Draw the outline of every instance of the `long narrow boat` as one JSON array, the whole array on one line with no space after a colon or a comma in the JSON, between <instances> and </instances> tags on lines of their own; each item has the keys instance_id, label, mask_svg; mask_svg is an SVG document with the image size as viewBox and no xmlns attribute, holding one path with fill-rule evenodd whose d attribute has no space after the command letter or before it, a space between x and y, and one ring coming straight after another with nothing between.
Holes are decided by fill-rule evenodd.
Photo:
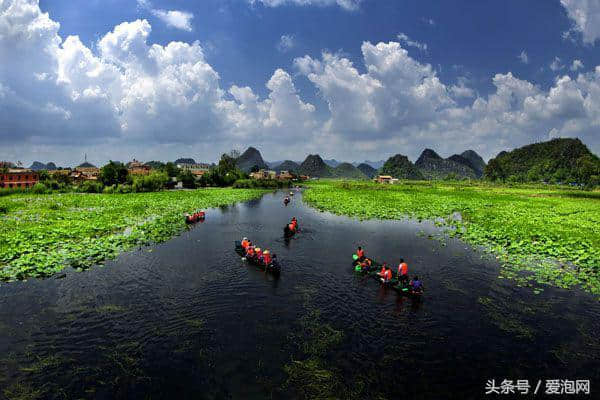
<instances>
[{"instance_id":1,"label":"long narrow boat","mask_svg":"<svg viewBox=\"0 0 600 400\"><path fill-rule=\"evenodd\" d=\"M394 278L388 282L385 283L381 282L381 278L378 272L381 270L382 264L374 260L369 258L371 261L371 267L367 270L361 269L357 260L356 255L353 255L353 260L352 265L355 272L360 274L367 275L375 279L387 287L393 288L398 294L403 295L421 298L423 291L416 292L411 289L408 285L401 285L397 278Z\"/></svg>"},{"instance_id":2,"label":"long narrow boat","mask_svg":"<svg viewBox=\"0 0 600 400\"><path fill-rule=\"evenodd\" d=\"M279 263L275 258L270 264L266 265L258 260L254 258L245 258L245 252L241 245L241 241L235 241L235 251L249 263L258 267L261 269L276 275L280 274L281 270L281 267Z\"/></svg>"}]
</instances>

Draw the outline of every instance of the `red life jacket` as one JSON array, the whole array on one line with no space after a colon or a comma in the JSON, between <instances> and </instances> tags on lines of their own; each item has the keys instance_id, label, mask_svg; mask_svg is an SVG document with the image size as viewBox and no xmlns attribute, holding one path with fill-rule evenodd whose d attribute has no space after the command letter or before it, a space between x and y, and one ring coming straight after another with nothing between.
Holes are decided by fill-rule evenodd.
<instances>
[{"instance_id":1,"label":"red life jacket","mask_svg":"<svg viewBox=\"0 0 600 400\"><path fill-rule=\"evenodd\" d=\"M398 269L398 274L400 275L404 275L408 274L408 267L406 263L400 263Z\"/></svg>"},{"instance_id":2,"label":"red life jacket","mask_svg":"<svg viewBox=\"0 0 600 400\"><path fill-rule=\"evenodd\" d=\"M356 253L359 259L364 257L364 250L360 249L359 251L358 249Z\"/></svg>"},{"instance_id":3,"label":"red life jacket","mask_svg":"<svg viewBox=\"0 0 600 400\"><path fill-rule=\"evenodd\" d=\"M269 265L271 262L271 255L269 254L264 254L263 256L263 260L265 264L265 265Z\"/></svg>"},{"instance_id":4,"label":"red life jacket","mask_svg":"<svg viewBox=\"0 0 600 400\"><path fill-rule=\"evenodd\" d=\"M392 279L392 274L391 270L386 270L385 275L384 273L384 278L387 282L388 281Z\"/></svg>"}]
</instances>

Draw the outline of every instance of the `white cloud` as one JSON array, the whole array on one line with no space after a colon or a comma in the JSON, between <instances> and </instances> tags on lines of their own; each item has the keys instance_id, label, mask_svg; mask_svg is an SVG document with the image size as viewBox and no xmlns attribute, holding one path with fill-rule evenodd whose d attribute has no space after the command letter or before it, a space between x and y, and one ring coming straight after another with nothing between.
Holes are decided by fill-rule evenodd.
<instances>
[{"instance_id":1,"label":"white cloud","mask_svg":"<svg viewBox=\"0 0 600 400\"><path fill-rule=\"evenodd\" d=\"M354 10L358 9L360 4L363 0L247 0L250 4L255 4L259 3L269 7L275 7L284 5L288 5L307 6L311 5L320 6L327 6L336 5L344 9L349 10Z\"/></svg>"},{"instance_id":2,"label":"white cloud","mask_svg":"<svg viewBox=\"0 0 600 400\"><path fill-rule=\"evenodd\" d=\"M400 42L362 43L360 66L339 54L325 52L319 57L304 56L294 60L294 67L316 87L328 108L321 113L301 98L291 74L278 68L266 83L267 95L261 98L252 88L234 85L223 89L218 72L209 64L199 43L170 42L164 45L148 43L152 26L145 20L123 22L100 38L92 51L76 35L62 39L58 34L59 24L40 11L36 0L15 0L0 3L0 54L8 55L0 65L0 158L21 159L28 157L59 161L87 151L100 160L138 158L163 159L184 153L210 159L232 147L259 146L268 158L296 158L310 152L346 159L381 158L399 152L415 158L424 147L431 147L446 155L472 148L488 158L499 151L554 136L578 136L596 152L600 151L600 66L587 73L578 65L577 77L559 76L547 91L510 73L497 74L490 79L495 89L488 96L480 96L460 77L454 85L442 82L433 67L410 56Z\"/></svg>"},{"instance_id":3,"label":"white cloud","mask_svg":"<svg viewBox=\"0 0 600 400\"><path fill-rule=\"evenodd\" d=\"M582 34L583 43L594 44L600 37L600 2L596 0L561 0L561 4L565 9L569 18L573 21L573 25L571 32L575 31ZM566 38L570 37L570 33L566 33Z\"/></svg>"},{"instance_id":4,"label":"white cloud","mask_svg":"<svg viewBox=\"0 0 600 400\"><path fill-rule=\"evenodd\" d=\"M430 18L422 18L421 20L425 23L431 26L435 26L435 24L436 24L434 19Z\"/></svg>"},{"instance_id":5,"label":"white cloud","mask_svg":"<svg viewBox=\"0 0 600 400\"><path fill-rule=\"evenodd\" d=\"M555 57L553 61L549 64L551 65L549 66L552 71L558 71L564 68L564 64L563 66L561 59L559 57Z\"/></svg>"},{"instance_id":6,"label":"white cloud","mask_svg":"<svg viewBox=\"0 0 600 400\"><path fill-rule=\"evenodd\" d=\"M575 61L574 59L570 68L571 71L576 71L585 67L584 66L583 62L581 60L575 59Z\"/></svg>"},{"instance_id":7,"label":"white cloud","mask_svg":"<svg viewBox=\"0 0 600 400\"><path fill-rule=\"evenodd\" d=\"M279 42L277 43L276 47L280 52L284 53L294 48L295 44L295 39L293 35L282 35L280 38Z\"/></svg>"},{"instance_id":8,"label":"white cloud","mask_svg":"<svg viewBox=\"0 0 600 400\"><path fill-rule=\"evenodd\" d=\"M527 64L529 63L529 59L527 54L524 49L518 56L517 56L523 64Z\"/></svg>"},{"instance_id":9,"label":"white cloud","mask_svg":"<svg viewBox=\"0 0 600 400\"><path fill-rule=\"evenodd\" d=\"M0 133L2 152L12 151L15 155L32 147L43 148L50 154L57 154L60 148L93 145L97 151L107 151L103 159L116 158L135 147L136 154L152 152L139 150L139 142L149 148L161 143L161 148L179 145L202 147L212 146L210 156L251 138L254 144L277 142L286 148L280 140L282 128L289 143L311 139L315 127L314 106L301 100L294 86L291 76L282 70L277 70L267 84L268 98L261 100L248 88L232 87L228 92L220 87L219 75L205 59L203 50L199 43L170 42L164 46L147 42L152 27L145 19L120 23L97 42L98 55L73 35L63 40L58 34L59 25L41 12L35 0L0 4L0 54L11 54L10 58L0 64L0 116L4 128Z\"/></svg>"},{"instance_id":10,"label":"white cloud","mask_svg":"<svg viewBox=\"0 0 600 400\"><path fill-rule=\"evenodd\" d=\"M194 16L192 13L176 10L166 10L153 8L152 3L148 0L137 0L138 6L143 9L150 11L150 13L164 22L167 26L190 32L193 30L191 23Z\"/></svg>"},{"instance_id":11,"label":"white cloud","mask_svg":"<svg viewBox=\"0 0 600 400\"><path fill-rule=\"evenodd\" d=\"M427 44L412 40L405 34L401 33L397 35L398 40L408 46L415 47L422 51L427 51Z\"/></svg>"}]
</instances>

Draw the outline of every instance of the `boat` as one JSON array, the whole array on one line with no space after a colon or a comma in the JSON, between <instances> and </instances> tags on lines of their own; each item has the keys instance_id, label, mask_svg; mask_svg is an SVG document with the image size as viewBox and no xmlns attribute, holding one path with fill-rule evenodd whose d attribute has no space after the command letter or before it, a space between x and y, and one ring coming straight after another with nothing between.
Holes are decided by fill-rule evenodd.
<instances>
[{"instance_id":1,"label":"boat","mask_svg":"<svg viewBox=\"0 0 600 400\"><path fill-rule=\"evenodd\" d=\"M196 223L205 219L205 213L204 211L200 211L192 214L186 214L185 217L185 222L188 224Z\"/></svg>"},{"instance_id":2,"label":"boat","mask_svg":"<svg viewBox=\"0 0 600 400\"><path fill-rule=\"evenodd\" d=\"M294 194L295 193L291 192L290 191L289 196L294 196Z\"/></svg>"},{"instance_id":3,"label":"boat","mask_svg":"<svg viewBox=\"0 0 600 400\"><path fill-rule=\"evenodd\" d=\"M359 265L358 260L356 254L354 254L353 259L352 266L355 272L361 274L369 276L375 279L383 285L387 287L391 287L399 293L399 294L412 296L415 297L420 297L423 293L422 291L416 292L412 291L408 285L401 285L397 278L393 278L388 282L381 282L381 278L379 274L382 264L374 260L369 258L371 261L371 267L367 270L362 269Z\"/></svg>"},{"instance_id":4,"label":"boat","mask_svg":"<svg viewBox=\"0 0 600 400\"><path fill-rule=\"evenodd\" d=\"M287 206L290 202L289 196L288 198L287 196L284 200L284 205L285 205Z\"/></svg>"},{"instance_id":5,"label":"boat","mask_svg":"<svg viewBox=\"0 0 600 400\"><path fill-rule=\"evenodd\" d=\"M270 264L266 265L255 258L245 258L245 252L241 245L241 241L235 241L235 251L245 260L249 263L256 266L265 271L277 275L281 272L281 267L279 263L275 258Z\"/></svg>"}]
</instances>

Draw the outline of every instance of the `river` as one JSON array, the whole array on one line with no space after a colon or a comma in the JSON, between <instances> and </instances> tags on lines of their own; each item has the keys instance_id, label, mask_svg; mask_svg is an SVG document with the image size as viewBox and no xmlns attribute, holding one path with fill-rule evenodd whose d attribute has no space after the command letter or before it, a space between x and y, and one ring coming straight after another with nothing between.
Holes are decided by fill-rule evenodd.
<instances>
[{"instance_id":1,"label":"river","mask_svg":"<svg viewBox=\"0 0 600 400\"><path fill-rule=\"evenodd\" d=\"M299 192L288 207L282 206L283 192L274 192L254 201L206 211L206 220L165 243L128 252L109 262L79 273L68 267L65 278L0 284L0 398L34 397L47 398L205 398L209 399L298 398L304 391L302 380L289 379L295 361L317 358L340 397L371 398L483 398L487 379L528 380L533 387L539 379L590 379L592 394L600 381L600 302L582 291L547 288L538 294L499 277L499 265L493 258L456 239L435 240L443 232L431 222L359 220L319 212L304 205ZM419 274L427 288L422 301L414 301L352 272L351 256L357 245L363 245L368 256L397 265L400 256L407 260L410 274ZM283 266L278 279L244 263L234 251L234 241L245 235L276 253ZM293 215L298 218L301 231L288 242L282 238L282 227ZM310 337L313 332L330 332L323 338ZM327 341L341 334L341 340ZM323 342L324 349L313 350Z\"/></svg>"}]
</instances>

